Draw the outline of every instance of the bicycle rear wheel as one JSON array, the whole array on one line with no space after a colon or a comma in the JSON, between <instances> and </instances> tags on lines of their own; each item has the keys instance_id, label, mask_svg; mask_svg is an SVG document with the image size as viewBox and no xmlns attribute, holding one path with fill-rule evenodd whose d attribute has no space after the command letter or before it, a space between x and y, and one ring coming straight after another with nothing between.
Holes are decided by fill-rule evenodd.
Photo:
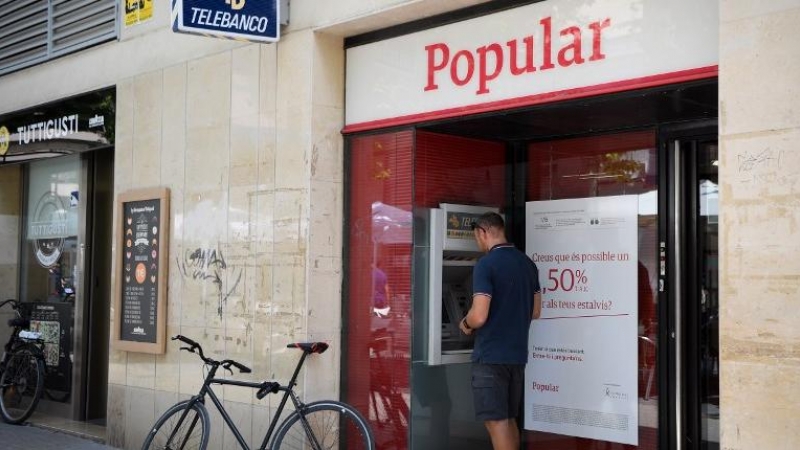
<instances>
[{"instance_id":1,"label":"bicycle rear wheel","mask_svg":"<svg viewBox=\"0 0 800 450\"><path fill-rule=\"evenodd\" d=\"M205 450L209 440L209 418L206 408L200 403L195 403L182 420L183 414L190 400L186 400L175 404L160 417L148 434L142 446L142 450Z\"/></svg>"},{"instance_id":2,"label":"bicycle rear wheel","mask_svg":"<svg viewBox=\"0 0 800 450\"><path fill-rule=\"evenodd\" d=\"M271 450L375 450L375 443L372 433L366 420L359 412L349 405L335 401L321 401L307 404L303 410L296 411L285 420L278 429Z\"/></svg>"},{"instance_id":3,"label":"bicycle rear wheel","mask_svg":"<svg viewBox=\"0 0 800 450\"><path fill-rule=\"evenodd\" d=\"M44 379L44 362L35 351L28 347L21 347L12 354L0 379L0 414L6 423L17 424L24 422L34 411L42 394Z\"/></svg>"}]
</instances>

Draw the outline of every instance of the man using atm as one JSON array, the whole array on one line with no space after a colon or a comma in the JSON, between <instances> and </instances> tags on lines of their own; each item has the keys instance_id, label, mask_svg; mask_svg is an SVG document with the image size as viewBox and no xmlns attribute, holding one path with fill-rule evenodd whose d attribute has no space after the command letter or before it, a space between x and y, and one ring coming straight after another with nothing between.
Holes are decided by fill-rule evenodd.
<instances>
[{"instance_id":1,"label":"man using atm","mask_svg":"<svg viewBox=\"0 0 800 450\"><path fill-rule=\"evenodd\" d=\"M528 335L531 320L539 318L541 311L541 298L537 267L527 256L506 240L503 217L496 213L491 212L481 215L472 225L474 236L480 250L486 254L477 262L473 272L473 295L471 308L458 327L466 334L476 333L472 361L472 382L476 419L483 421L490 435L494 450L517 450L521 441L516 419L519 413L524 394L524 376L528 355Z\"/></svg>"}]
</instances>

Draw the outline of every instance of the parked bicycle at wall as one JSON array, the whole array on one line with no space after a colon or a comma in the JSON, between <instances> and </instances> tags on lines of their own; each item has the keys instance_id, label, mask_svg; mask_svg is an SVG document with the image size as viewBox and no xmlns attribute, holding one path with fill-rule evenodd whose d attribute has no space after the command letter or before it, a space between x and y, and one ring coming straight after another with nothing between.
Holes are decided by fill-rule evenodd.
<instances>
[{"instance_id":1,"label":"parked bicycle at wall","mask_svg":"<svg viewBox=\"0 0 800 450\"><path fill-rule=\"evenodd\" d=\"M251 369L238 362L228 359L220 361L205 357L201 345L190 339L180 335L171 338L189 345L180 349L197 354L209 369L199 393L190 399L175 404L159 418L148 434L143 445L142 449L205 449L208 443L210 427L209 417L205 404L205 397L209 397L242 449L249 450L248 444L213 390L211 385L227 385L247 387L257 390L256 397L260 400L269 394L283 392L283 396L259 449L285 450L296 449L324 450L333 449L375 450L375 441L366 419L352 406L334 400L324 400L305 404L298 397L294 390L299 372L306 358L312 354L321 354L328 348L328 344L320 342L291 344L286 347L302 350L302 354L290 380L285 386L273 381L249 382L221 379L216 378L217 370L221 367L233 374L231 367L238 369L240 373L250 373ZM289 398L294 406L294 411L278 425L278 421ZM276 436L270 441L274 431Z\"/></svg>"},{"instance_id":2,"label":"parked bicycle at wall","mask_svg":"<svg viewBox=\"0 0 800 450\"><path fill-rule=\"evenodd\" d=\"M17 316L8 321L8 325L13 329L5 348L0 364L0 414L5 422L13 424L21 423L28 419L35 409L43 392L45 371L43 350L44 344L39 333L28 330L30 326L30 320L22 315L19 302L10 299L0 303L0 309L9 303Z\"/></svg>"}]
</instances>

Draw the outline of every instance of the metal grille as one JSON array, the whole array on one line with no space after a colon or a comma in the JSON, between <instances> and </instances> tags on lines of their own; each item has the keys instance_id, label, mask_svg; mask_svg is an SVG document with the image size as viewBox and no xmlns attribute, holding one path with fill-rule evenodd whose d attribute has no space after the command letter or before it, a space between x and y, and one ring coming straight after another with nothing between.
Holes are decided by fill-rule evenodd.
<instances>
[{"instance_id":1,"label":"metal grille","mask_svg":"<svg viewBox=\"0 0 800 450\"><path fill-rule=\"evenodd\" d=\"M17 70L95 45L99 43L115 39L118 33L117 0L0 0L0 75Z\"/></svg>"}]
</instances>

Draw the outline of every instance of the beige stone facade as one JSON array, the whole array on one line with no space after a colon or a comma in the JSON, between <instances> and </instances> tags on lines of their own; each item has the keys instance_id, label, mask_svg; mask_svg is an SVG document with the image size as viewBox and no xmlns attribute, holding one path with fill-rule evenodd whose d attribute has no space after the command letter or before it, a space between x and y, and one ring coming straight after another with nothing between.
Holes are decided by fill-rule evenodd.
<instances>
[{"instance_id":1,"label":"beige stone facade","mask_svg":"<svg viewBox=\"0 0 800 450\"><path fill-rule=\"evenodd\" d=\"M796 448L800 440L800 402L798 398L800 369L797 347L800 337L800 316L796 311L800 293L800 154L800 89L797 82L800 78L800 36L790 31L800 19L800 1L791 0L776 2L720 1L720 178L722 182L720 196L721 306L720 310L721 386L721 430L722 448L728 450Z\"/></svg>"},{"instance_id":2,"label":"beige stone facade","mask_svg":"<svg viewBox=\"0 0 800 450\"><path fill-rule=\"evenodd\" d=\"M103 87L117 86L114 194L132 189L163 186L171 189L171 229L167 335L183 334L202 343L208 353L239 360L255 369L251 375L236 376L239 380L288 379L298 354L284 346L292 341L321 340L333 343L330 351L308 363L299 388L307 399L339 398L340 363L344 161L341 131L344 124L344 38L483 2L422 0L329 1L292 0L289 22L278 45L260 45L173 34L169 27L169 2L157 1L153 20L121 30L120 40L0 77L0 115ZM722 448L726 450L793 449L800 440L799 362L800 318L795 307L800 297L800 160L800 84L800 39L793 29L800 20L800 1L758 2L720 1L720 47L721 299ZM139 448L148 428L169 405L196 392L203 379L198 359L169 342L166 354L157 356L111 350L109 360L108 443L123 448ZM0 298L14 297L17 278L20 170L12 165L0 169ZM248 442L258 445L266 429L273 403L256 401L250 390L228 387L218 391ZM180 265L195 250L220 252L228 263L221 287L192 277ZM234 440L212 408L211 448L232 448Z\"/></svg>"}]
</instances>

